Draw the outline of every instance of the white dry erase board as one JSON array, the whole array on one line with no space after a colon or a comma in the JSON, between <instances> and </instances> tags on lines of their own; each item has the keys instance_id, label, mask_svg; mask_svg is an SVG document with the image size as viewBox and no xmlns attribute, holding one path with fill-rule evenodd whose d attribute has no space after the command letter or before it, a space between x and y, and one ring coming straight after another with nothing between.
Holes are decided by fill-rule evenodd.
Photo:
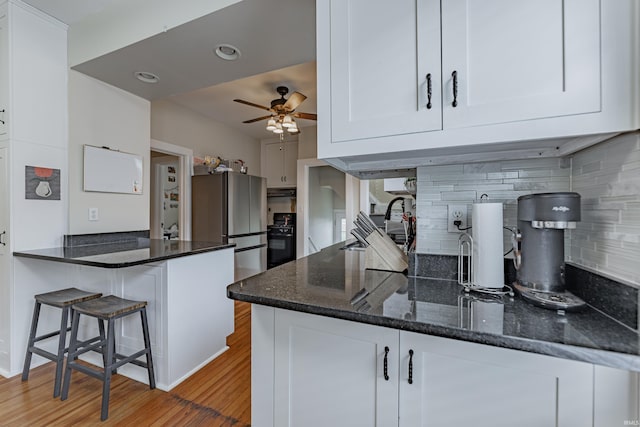
<instances>
[{"instance_id":1,"label":"white dry erase board","mask_svg":"<svg viewBox=\"0 0 640 427\"><path fill-rule=\"evenodd\" d=\"M107 148L84 145L84 191L136 194L142 194L143 160L143 156L112 150Z\"/></svg>"}]
</instances>

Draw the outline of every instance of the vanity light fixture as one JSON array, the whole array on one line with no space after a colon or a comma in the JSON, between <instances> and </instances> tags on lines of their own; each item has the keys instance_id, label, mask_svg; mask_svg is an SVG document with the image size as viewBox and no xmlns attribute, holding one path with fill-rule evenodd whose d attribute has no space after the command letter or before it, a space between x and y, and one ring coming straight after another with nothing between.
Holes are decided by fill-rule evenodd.
<instances>
[{"instance_id":1,"label":"vanity light fixture","mask_svg":"<svg viewBox=\"0 0 640 427\"><path fill-rule=\"evenodd\" d=\"M241 55L240 51L236 47L229 44L219 44L214 50L215 54L222 59L229 61L233 61L238 59Z\"/></svg>"},{"instance_id":2,"label":"vanity light fixture","mask_svg":"<svg viewBox=\"0 0 640 427\"><path fill-rule=\"evenodd\" d=\"M145 83L148 83L153 84L158 83L159 79L155 74L148 72L138 71L134 73L134 75L137 79Z\"/></svg>"}]
</instances>

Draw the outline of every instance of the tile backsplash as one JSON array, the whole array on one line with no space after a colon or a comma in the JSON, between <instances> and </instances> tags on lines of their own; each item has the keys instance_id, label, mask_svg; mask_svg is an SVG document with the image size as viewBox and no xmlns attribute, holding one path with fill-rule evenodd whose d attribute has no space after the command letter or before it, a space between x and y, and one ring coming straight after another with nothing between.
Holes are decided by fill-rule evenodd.
<instances>
[{"instance_id":1,"label":"tile backsplash","mask_svg":"<svg viewBox=\"0 0 640 427\"><path fill-rule=\"evenodd\" d=\"M422 253L449 255L457 254L459 233L447 232L447 205L452 204L467 204L468 224L471 224L472 204L478 200L483 194L487 194L490 202L503 202L503 213L504 225L512 229L516 227L517 198L522 195L534 193L558 191L569 191L571 171L568 162L560 159L534 159L526 160L421 167L417 169L417 193L416 197L417 233L417 252ZM511 246L511 234L505 230L503 234L505 253Z\"/></svg>"},{"instance_id":2,"label":"tile backsplash","mask_svg":"<svg viewBox=\"0 0 640 427\"><path fill-rule=\"evenodd\" d=\"M527 194L560 191L576 191L582 195L582 218L576 230L567 233L565 251L566 260L640 287L640 137L638 132L619 136L577 153L570 159L535 159L418 167L417 172L417 253L452 255L457 254L459 233L447 233L447 204L468 204L468 222L471 223L471 205L486 193L490 201L504 203L504 226L511 228L516 227L517 197ZM505 230L503 236L505 251L511 247L511 234Z\"/></svg>"},{"instance_id":3,"label":"tile backsplash","mask_svg":"<svg viewBox=\"0 0 640 427\"><path fill-rule=\"evenodd\" d=\"M640 286L640 133L636 132L617 137L577 153L572 160L572 190L582 194L582 220L571 233L571 247L567 258L575 263L619 279L624 279Z\"/></svg>"}]
</instances>

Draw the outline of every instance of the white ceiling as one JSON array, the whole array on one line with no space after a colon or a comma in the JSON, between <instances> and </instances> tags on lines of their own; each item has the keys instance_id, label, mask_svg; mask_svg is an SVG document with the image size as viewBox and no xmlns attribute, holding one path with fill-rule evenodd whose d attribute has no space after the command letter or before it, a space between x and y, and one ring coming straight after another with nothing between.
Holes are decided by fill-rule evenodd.
<instances>
[{"instance_id":1,"label":"white ceiling","mask_svg":"<svg viewBox=\"0 0 640 427\"><path fill-rule=\"evenodd\" d=\"M296 111L316 113L315 36L315 0L244 0L238 3L175 28L74 67L74 69L149 100L168 99L215 120L235 128L257 139L274 136L265 130L266 122L242 125L242 121L266 115L266 111L233 102L237 98L269 107L271 99L279 98L275 87L282 85L289 87L290 93L298 91L309 97ZM101 11L110 5L135 0L23 0L27 3L72 26L88 16ZM229 42L241 51L241 58L232 62L222 60L213 54L215 45ZM157 84L142 83L133 77L136 70L157 74L160 80ZM298 120L299 126L303 128L316 123L308 120Z\"/></svg>"},{"instance_id":2,"label":"white ceiling","mask_svg":"<svg viewBox=\"0 0 640 427\"><path fill-rule=\"evenodd\" d=\"M69 25L78 22L91 15L99 13L111 5L115 5L119 3L123 3L132 0L22 0L26 3Z\"/></svg>"}]
</instances>

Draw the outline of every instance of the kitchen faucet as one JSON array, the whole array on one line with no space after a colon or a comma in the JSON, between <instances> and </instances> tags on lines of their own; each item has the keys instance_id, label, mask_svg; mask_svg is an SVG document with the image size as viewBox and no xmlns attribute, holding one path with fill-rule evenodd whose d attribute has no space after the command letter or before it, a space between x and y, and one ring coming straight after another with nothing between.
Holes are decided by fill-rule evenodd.
<instances>
[{"instance_id":1,"label":"kitchen faucet","mask_svg":"<svg viewBox=\"0 0 640 427\"><path fill-rule=\"evenodd\" d=\"M390 221L391 215L391 211L394 204L398 201L402 201L402 209L403 213L405 212L404 197L396 197L389 202L384 218L385 222L385 233L387 233L388 229L388 222Z\"/></svg>"}]
</instances>

